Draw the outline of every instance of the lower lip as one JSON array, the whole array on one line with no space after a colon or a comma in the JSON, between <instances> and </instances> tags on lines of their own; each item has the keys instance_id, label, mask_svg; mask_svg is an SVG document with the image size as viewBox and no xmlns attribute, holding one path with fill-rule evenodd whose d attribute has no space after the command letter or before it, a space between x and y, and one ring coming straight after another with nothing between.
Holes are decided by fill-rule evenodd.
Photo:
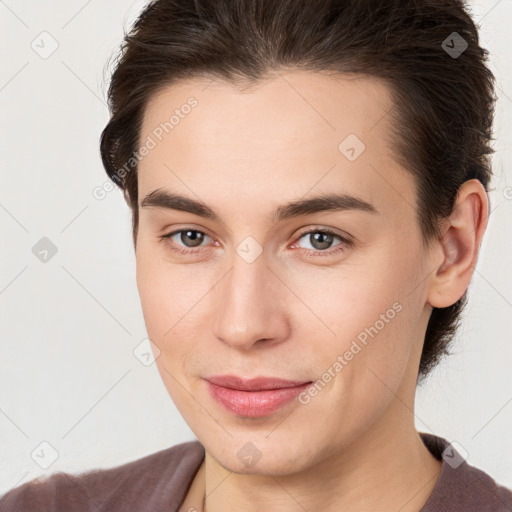
<instances>
[{"instance_id":1,"label":"lower lip","mask_svg":"<svg viewBox=\"0 0 512 512\"><path fill-rule=\"evenodd\" d=\"M232 389L217 385L206 380L211 396L227 410L241 416L255 418L270 415L295 398L313 384L311 382L298 386L293 387L260 391L244 391Z\"/></svg>"}]
</instances>

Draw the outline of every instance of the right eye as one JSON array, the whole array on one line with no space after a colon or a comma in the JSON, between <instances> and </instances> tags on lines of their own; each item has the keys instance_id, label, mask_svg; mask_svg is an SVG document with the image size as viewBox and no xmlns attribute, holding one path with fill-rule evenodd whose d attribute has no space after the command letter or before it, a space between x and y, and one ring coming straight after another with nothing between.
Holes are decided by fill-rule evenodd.
<instances>
[{"instance_id":1,"label":"right eye","mask_svg":"<svg viewBox=\"0 0 512 512\"><path fill-rule=\"evenodd\" d=\"M182 254L197 253L198 249L193 249L199 247L206 237L210 238L207 234L191 227L186 227L161 236L160 241L164 243L165 246L172 250ZM183 243L185 245L179 245L179 243Z\"/></svg>"}]
</instances>

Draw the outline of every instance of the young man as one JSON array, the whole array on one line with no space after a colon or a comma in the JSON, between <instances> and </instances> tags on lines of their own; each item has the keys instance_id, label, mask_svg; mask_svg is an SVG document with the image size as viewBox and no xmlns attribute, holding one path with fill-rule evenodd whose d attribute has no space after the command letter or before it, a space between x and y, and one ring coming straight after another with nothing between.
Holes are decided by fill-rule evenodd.
<instances>
[{"instance_id":1,"label":"young man","mask_svg":"<svg viewBox=\"0 0 512 512\"><path fill-rule=\"evenodd\" d=\"M75 475L60 473L15 488L0 501L1 511L27 510L271 511L512 511L512 492L463 460L462 454L442 438L415 430L414 390L446 351L462 310L487 223L494 82L473 22L461 1L209 0L159 0L147 6L127 38L109 90L112 117L101 138L102 157L109 176L122 187L132 212L138 286L146 325L164 385L199 441L184 443L121 466Z\"/></svg>"}]
</instances>

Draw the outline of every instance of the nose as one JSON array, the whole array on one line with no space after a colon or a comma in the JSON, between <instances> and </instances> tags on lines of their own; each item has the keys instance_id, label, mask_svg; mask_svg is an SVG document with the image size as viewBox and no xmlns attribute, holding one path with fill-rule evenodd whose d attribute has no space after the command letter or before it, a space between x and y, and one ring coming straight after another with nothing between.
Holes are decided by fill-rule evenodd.
<instances>
[{"instance_id":1,"label":"nose","mask_svg":"<svg viewBox=\"0 0 512 512\"><path fill-rule=\"evenodd\" d=\"M286 311L286 295L287 289L275 275L275 271L270 269L262 256L255 261L249 264L237 255L229 272L217 285L218 289L215 299L215 308L213 333L219 340L232 348L245 351L265 346L266 347L280 343L289 337L290 327L289 318Z\"/></svg>"}]
</instances>

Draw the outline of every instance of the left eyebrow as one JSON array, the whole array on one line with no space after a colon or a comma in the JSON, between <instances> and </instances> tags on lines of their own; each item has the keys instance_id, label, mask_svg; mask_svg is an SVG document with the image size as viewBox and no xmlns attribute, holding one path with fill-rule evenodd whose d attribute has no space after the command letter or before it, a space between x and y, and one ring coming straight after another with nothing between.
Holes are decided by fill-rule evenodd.
<instances>
[{"instance_id":1,"label":"left eyebrow","mask_svg":"<svg viewBox=\"0 0 512 512\"><path fill-rule=\"evenodd\" d=\"M298 200L279 206L271 216L271 222L275 223L288 219L323 212L357 210L374 214L379 213L375 206L362 199L352 195L332 193L303 200ZM154 207L188 212L213 221L221 221L220 217L207 205L195 199L157 189L145 196L141 203L141 208Z\"/></svg>"},{"instance_id":2,"label":"left eyebrow","mask_svg":"<svg viewBox=\"0 0 512 512\"><path fill-rule=\"evenodd\" d=\"M285 205L280 206L272 216L272 221L276 222L295 217L303 216L323 212L336 211L357 210L377 214L379 213L375 206L364 200L355 196L344 194L331 193L327 195L319 196L304 200L293 201Z\"/></svg>"}]
</instances>

